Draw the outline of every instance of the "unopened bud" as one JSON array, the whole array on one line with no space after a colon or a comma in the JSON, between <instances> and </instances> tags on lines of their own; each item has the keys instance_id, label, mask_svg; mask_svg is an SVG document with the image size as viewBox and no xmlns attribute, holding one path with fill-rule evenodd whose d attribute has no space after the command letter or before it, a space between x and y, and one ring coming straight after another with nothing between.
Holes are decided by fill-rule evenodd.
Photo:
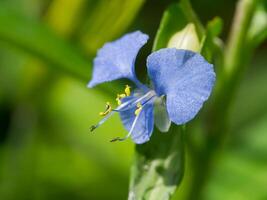
<instances>
[{"instance_id":1,"label":"unopened bud","mask_svg":"<svg viewBox=\"0 0 267 200\"><path fill-rule=\"evenodd\" d=\"M182 30L174 34L171 38L168 43L168 48L172 48L183 49L189 50L197 52L200 50L200 43L197 35L195 25L192 23L187 24Z\"/></svg>"}]
</instances>

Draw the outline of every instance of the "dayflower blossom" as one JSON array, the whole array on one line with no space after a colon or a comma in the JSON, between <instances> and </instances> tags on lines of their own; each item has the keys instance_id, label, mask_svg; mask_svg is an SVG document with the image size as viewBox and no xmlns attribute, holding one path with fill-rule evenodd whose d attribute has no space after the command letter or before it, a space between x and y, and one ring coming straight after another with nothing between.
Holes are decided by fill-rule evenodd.
<instances>
[{"instance_id":1,"label":"dayflower blossom","mask_svg":"<svg viewBox=\"0 0 267 200\"><path fill-rule=\"evenodd\" d=\"M105 117L97 124L91 127L91 132L106 121L109 117L115 113L119 113L124 127L128 130L128 134L123 138L116 137L111 141L122 141L131 136L135 143L140 144L147 142L150 138L155 124L158 129L162 132L167 132L172 122L178 125L184 124L194 118L210 95L215 81L215 74L213 69L213 65L208 63L199 53L187 50L172 48L164 48L150 54L147 59L147 65L148 75L151 81L151 86L145 85L138 80L135 73L135 60L140 48L148 41L148 36L138 31L125 35L121 38L113 42L107 43L99 50L93 64L94 64L93 75L92 79L87 86L91 88L101 83L111 81L122 78L128 79L134 83L135 88L131 93L129 85L126 88L124 94L117 94L118 108L112 109L110 103L107 103L105 111L99 114Z\"/></svg>"}]
</instances>

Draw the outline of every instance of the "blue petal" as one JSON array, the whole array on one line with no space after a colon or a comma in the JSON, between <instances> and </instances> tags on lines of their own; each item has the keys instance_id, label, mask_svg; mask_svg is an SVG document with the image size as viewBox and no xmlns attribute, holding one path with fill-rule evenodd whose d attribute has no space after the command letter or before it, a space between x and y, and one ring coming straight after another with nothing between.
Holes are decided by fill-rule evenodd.
<instances>
[{"instance_id":1,"label":"blue petal","mask_svg":"<svg viewBox=\"0 0 267 200\"><path fill-rule=\"evenodd\" d=\"M136 144L141 144L146 142L149 140L154 128L153 108L153 102L148 102L150 103L145 104L143 108L139 114L137 122L134 128L131 136L133 140ZM120 115L123 124L127 131L130 131L131 128L136 116L134 113L136 109L137 108L134 108L129 110L121 112ZM129 100L137 97L132 97L127 97L123 99L125 100Z\"/></svg>"},{"instance_id":2,"label":"blue petal","mask_svg":"<svg viewBox=\"0 0 267 200\"><path fill-rule=\"evenodd\" d=\"M98 84L122 78L128 78L137 84L137 85L141 83L136 79L134 68L135 59L141 47L146 43L148 39L147 35L140 32L139 30L135 32L131 33L125 35L119 39L113 42L107 43L100 49L99 49L96 57L93 64L94 65L93 76L92 80L89 82L88 87L93 87Z\"/></svg>"},{"instance_id":3,"label":"blue petal","mask_svg":"<svg viewBox=\"0 0 267 200\"><path fill-rule=\"evenodd\" d=\"M215 74L213 69L213 65L208 63L200 54L186 50L180 50L172 48L166 48L153 53L148 57L147 61L148 73L154 85L156 93L160 96L162 95L166 95L167 110L170 118L173 122L179 125L187 122L194 118L201 108L203 104L209 97L215 82Z\"/></svg>"}]
</instances>

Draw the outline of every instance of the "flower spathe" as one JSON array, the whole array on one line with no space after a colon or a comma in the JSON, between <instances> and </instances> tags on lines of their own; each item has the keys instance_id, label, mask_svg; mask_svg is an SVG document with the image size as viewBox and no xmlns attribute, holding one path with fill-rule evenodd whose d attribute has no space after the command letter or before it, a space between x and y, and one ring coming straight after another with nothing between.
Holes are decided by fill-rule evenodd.
<instances>
[{"instance_id":1,"label":"flower spathe","mask_svg":"<svg viewBox=\"0 0 267 200\"><path fill-rule=\"evenodd\" d=\"M116 138L112 141L123 140L130 136L136 144L141 144L148 141L153 131L154 125L162 132L167 132L170 126L171 121L178 125L184 124L194 118L210 95L215 81L215 75L212 64L210 64L198 53L187 50L171 48L164 48L150 54L147 59L147 63L148 75L152 83L152 87L142 84L136 77L134 67L136 57L140 49L148 41L148 36L138 31L125 35L121 38L113 42L105 44L98 52L94 60L93 79L89 82L88 87L93 87L98 84L122 78L126 78L132 81L136 87L131 94L125 95L120 100L121 104L116 109L110 110L107 114L98 124L93 126L91 131L103 123L113 114L118 112L125 127L128 131L128 135L124 138Z\"/></svg>"}]
</instances>

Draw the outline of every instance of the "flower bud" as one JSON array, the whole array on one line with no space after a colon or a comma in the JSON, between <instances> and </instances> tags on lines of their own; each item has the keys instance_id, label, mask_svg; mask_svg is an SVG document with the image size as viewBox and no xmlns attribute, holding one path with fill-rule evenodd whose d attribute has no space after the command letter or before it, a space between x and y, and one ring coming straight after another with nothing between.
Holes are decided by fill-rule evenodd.
<instances>
[{"instance_id":1,"label":"flower bud","mask_svg":"<svg viewBox=\"0 0 267 200\"><path fill-rule=\"evenodd\" d=\"M197 35L195 26L193 23L189 23L180 31L174 34L169 41L167 47L170 48L184 49L193 51L198 52L200 49L200 43Z\"/></svg>"}]
</instances>

